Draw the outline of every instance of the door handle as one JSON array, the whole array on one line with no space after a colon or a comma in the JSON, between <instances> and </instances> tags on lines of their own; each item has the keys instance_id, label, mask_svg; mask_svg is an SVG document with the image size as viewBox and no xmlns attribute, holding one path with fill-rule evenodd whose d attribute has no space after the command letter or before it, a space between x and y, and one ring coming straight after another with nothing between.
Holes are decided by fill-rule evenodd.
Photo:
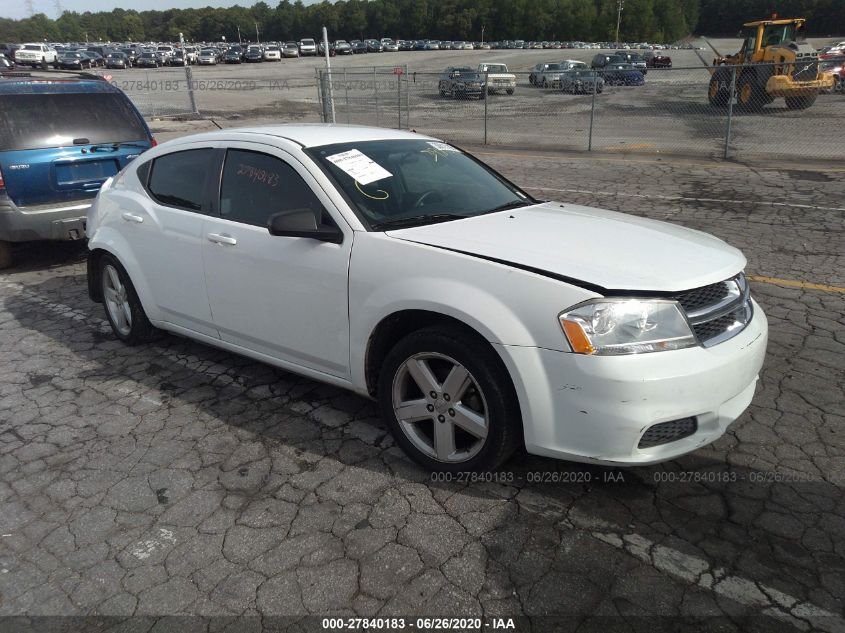
<instances>
[{"instance_id":1,"label":"door handle","mask_svg":"<svg viewBox=\"0 0 845 633\"><path fill-rule=\"evenodd\" d=\"M207 235L208 240L214 243L233 246L237 244L237 239L229 235L225 234L212 234Z\"/></svg>"},{"instance_id":2,"label":"door handle","mask_svg":"<svg viewBox=\"0 0 845 633\"><path fill-rule=\"evenodd\" d=\"M143 217L136 214L131 213L127 212L124 212L121 217L125 220L130 222L139 223L143 223Z\"/></svg>"}]
</instances>

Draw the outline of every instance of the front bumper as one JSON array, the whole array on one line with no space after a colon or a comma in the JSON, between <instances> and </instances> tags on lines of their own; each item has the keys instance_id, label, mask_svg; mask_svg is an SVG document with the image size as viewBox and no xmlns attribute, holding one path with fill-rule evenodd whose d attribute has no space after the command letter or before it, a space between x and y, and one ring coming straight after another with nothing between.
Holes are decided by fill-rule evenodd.
<instances>
[{"instance_id":1,"label":"front bumper","mask_svg":"<svg viewBox=\"0 0 845 633\"><path fill-rule=\"evenodd\" d=\"M806 96L818 93L821 90L828 90L833 88L834 84L833 75L828 73L821 73L816 80L802 81L796 81L787 75L774 75L768 79L766 86L766 90L769 95L773 97L781 97Z\"/></svg>"},{"instance_id":2,"label":"front bumper","mask_svg":"<svg viewBox=\"0 0 845 633\"><path fill-rule=\"evenodd\" d=\"M6 195L0 195L0 240L14 242L41 240L70 240L83 239L85 235L85 225L87 218L87 212L94 198L65 202L58 204L24 207L17 207Z\"/></svg>"},{"instance_id":3,"label":"front bumper","mask_svg":"<svg viewBox=\"0 0 845 633\"><path fill-rule=\"evenodd\" d=\"M754 317L745 330L730 340L710 348L697 347L666 352L614 357L588 356L529 347L498 346L500 353L514 379L522 410L526 448L530 453L576 461L622 466L644 465L670 460L715 441L750 404L766 350L769 326L762 310L755 302ZM690 436L647 448L638 448L642 435L655 424L695 417L698 429Z\"/></svg>"}]
</instances>

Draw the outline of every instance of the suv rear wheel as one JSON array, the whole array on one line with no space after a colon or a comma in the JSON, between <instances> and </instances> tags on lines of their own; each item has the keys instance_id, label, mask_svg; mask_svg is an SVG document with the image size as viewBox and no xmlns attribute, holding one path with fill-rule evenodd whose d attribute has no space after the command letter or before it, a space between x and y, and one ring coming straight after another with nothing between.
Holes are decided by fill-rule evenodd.
<instances>
[{"instance_id":1,"label":"suv rear wheel","mask_svg":"<svg viewBox=\"0 0 845 633\"><path fill-rule=\"evenodd\" d=\"M4 241L0 241L0 270L11 267L13 259L12 252L12 243Z\"/></svg>"},{"instance_id":2,"label":"suv rear wheel","mask_svg":"<svg viewBox=\"0 0 845 633\"><path fill-rule=\"evenodd\" d=\"M381 368L378 385L378 396L382 415L396 441L413 460L431 471L457 472L495 469L511 456L522 440L520 410L510 377L496 352L486 343L457 328L434 327L413 332L400 341L388 354Z\"/></svg>"}]
</instances>

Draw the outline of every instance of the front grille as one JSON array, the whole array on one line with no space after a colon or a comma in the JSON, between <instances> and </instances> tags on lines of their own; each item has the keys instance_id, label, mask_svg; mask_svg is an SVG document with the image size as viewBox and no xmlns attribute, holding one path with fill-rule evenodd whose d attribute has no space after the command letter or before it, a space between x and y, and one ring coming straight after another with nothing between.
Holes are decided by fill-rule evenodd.
<instances>
[{"instance_id":1,"label":"front grille","mask_svg":"<svg viewBox=\"0 0 845 633\"><path fill-rule=\"evenodd\" d=\"M807 62L796 62L795 66L795 70L793 74L793 79L797 81L807 81L816 80L818 73L818 60Z\"/></svg>"},{"instance_id":2,"label":"front grille","mask_svg":"<svg viewBox=\"0 0 845 633\"><path fill-rule=\"evenodd\" d=\"M697 337L702 341L708 341L727 332L732 328L741 328L745 314L745 309L744 307L725 315L712 320L693 325L693 329Z\"/></svg>"},{"instance_id":3,"label":"front grille","mask_svg":"<svg viewBox=\"0 0 845 633\"><path fill-rule=\"evenodd\" d=\"M678 295L677 299L684 309L688 312L693 312L714 304L728 296L729 289L726 282L719 282L713 284L686 292Z\"/></svg>"},{"instance_id":4,"label":"front grille","mask_svg":"<svg viewBox=\"0 0 845 633\"><path fill-rule=\"evenodd\" d=\"M653 447L682 439L693 435L697 429L697 423L695 418L685 418L656 424L647 429L641 438L638 445L640 449Z\"/></svg>"},{"instance_id":5,"label":"front grille","mask_svg":"<svg viewBox=\"0 0 845 633\"><path fill-rule=\"evenodd\" d=\"M748 286L743 273L736 277L681 293L674 296L683 309L698 340L706 348L727 340L740 333L750 321L753 315Z\"/></svg>"}]
</instances>

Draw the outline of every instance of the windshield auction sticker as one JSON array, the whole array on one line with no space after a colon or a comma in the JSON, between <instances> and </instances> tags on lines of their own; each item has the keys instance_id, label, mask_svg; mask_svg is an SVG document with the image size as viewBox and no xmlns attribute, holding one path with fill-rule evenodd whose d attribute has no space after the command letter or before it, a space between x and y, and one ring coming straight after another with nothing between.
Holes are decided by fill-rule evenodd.
<instances>
[{"instance_id":1,"label":"windshield auction sticker","mask_svg":"<svg viewBox=\"0 0 845 633\"><path fill-rule=\"evenodd\" d=\"M445 143L441 142L435 142L429 141L428 144L429 145L440 151L445 151L458 152L458 149Z\"/></svg>"},{"instance_id":2,"label":"windshield auction sticker","mask_svg":"<svg viewBox=\"0 0 845 633\"><path fill-rule=\"evenodd\" d=\"M365 185L392 176L392 174L383 168L368 157L355 148L354 149L327 157L325 159L331 162L361 185Z\"/></svg>"}]
</instances>

